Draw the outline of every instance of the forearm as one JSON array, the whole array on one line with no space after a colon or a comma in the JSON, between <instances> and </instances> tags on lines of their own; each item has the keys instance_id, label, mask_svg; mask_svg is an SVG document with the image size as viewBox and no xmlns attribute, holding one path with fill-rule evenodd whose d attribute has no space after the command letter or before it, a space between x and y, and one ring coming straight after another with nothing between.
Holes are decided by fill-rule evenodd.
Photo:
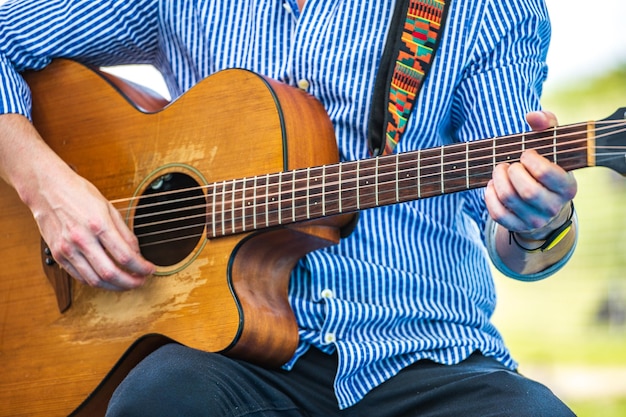
<instances>
[{"instance_id":1,"label":"forearm","mask_svg":"<svg viewBox=\"0 0 626 417\"><path fill-rule=\"evenodd\" d=\"M16 189L20 197L32 212L43 238L47 243L56 261L75 278L86 284L114 290L125 290L142 285L146 277L154 272L154 266L141 257L137 242L121 216L93 185L78 175L46 145L26 117L15 114L0 115L0 176Z\"/></svg>"},{"instance_id":2,"label":"forearm","mask_svg":"<svg viewBox=\"0 0 626 417\"><path fill-rule=\"evenodd\" d=\"M58 174L69 170L66 164L46 145L30 122L25 116L17 114L5 114L0 116L0 177L16 189L21 199L29 206L33 205L41 187L45 186L46 177L50 178L50 182ZM53 181L61 180L58 178Z\"/></svg>"}]
</instances>

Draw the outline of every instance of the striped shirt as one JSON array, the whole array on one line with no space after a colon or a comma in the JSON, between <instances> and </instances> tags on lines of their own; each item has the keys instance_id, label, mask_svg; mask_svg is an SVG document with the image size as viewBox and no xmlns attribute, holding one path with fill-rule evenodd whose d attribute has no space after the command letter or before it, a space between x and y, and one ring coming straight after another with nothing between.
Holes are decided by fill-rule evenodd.
<instances>
[{"instance_id":1,"label":"striped shirt","mask_svg":"<svg viewBox=\"0 0 626 417\"><path fill-rule=\"evenodd\" d=\"M50 0L8 1L0 10L0 112L30 113L28 91L18 72L44 66L56 57L71 57L87 63L106 66L129 63L150 63L161 71L174 98L211 73L230 67L246 68L293 85L303 86L323 103L333 123L342 160L368 158L367 123L375 77L395 1L387 0L309 0L301 13L295 0ZM496 296L483 232L487 216L482 190L475 190L364 211L353 234L335 246L308 254L295 266L289 294L300 329L300 344L287 369L311 346L339 355L335 390L340 408L350 407L372 389L410 364L424 358L445 364L456 364L477 350L513 369L517 366L490 320L495 307ZM454 0L439 51L398 150L404 151L525 131L524 113L539 108L539 99L546 72L545 59L550 29L543 0Z\"/></svg>"}]
</instances>

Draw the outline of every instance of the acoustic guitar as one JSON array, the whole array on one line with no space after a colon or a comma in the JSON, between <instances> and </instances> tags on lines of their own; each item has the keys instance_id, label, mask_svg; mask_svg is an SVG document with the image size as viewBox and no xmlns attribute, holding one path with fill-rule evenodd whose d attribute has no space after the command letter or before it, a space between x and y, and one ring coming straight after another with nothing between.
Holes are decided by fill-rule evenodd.
<instances>
[{"instance_id":1,"label":"acoustic guitar","mask_svg":"<svg viewBox=\"0 0 626 417\"><path fill-rule=\"evenodd\" d=\"M10 187L0 183L0 252L3 256L0 284L0 416L102 416L112 392L133 366L158 347L171 341L276 367L290 358L298 343L298 329L287 298L289 275L296 262L308 252L337 243L360 210L486 186L496 163L517 161L524 149L535 149L568 170L601 165L626 174L624 108L603 121L563 126L554 129L340 163L332 126L322 105L304 92L244 70L234 69L214 74L171 103L108 74L65 60L57 60L44 70L25 75L33 93L33 121L45 140L76 172L91 181L123 215L138 238L143 255L158 266L157 273L140 289L119 293L97 289L76 283L55 263L30 213Z\"/></svg>"}]
</instances>

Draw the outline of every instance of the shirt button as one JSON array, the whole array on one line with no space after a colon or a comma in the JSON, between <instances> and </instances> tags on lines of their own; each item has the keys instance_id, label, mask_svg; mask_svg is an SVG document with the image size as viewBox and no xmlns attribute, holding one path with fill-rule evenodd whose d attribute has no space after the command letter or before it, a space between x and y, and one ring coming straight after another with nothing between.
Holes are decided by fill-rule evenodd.
<instances>
[{"instance_id":1,"label":"shirt button","mask_svg":"<svg viewBox=\"0 0 626 417\"><path fill-rule=\"evenodd\" d=\"M326 298L332 298L334 295L333 291L329 289L324 289L321 293L321 297Z\"/></svg>"},{"instance_id":2,"label":"shirt button","mask_svg":"<svg viewBox=\"0 0 626 417\"><path fill-rule=\"evenodd\" d=\"M289 4L290 3L287 2L283 3L283 6L288 13L293 14L293 10Z\"/></svg>"},{"instance_id":3,"label":"shirt button","mask_svg":"<svg viewBox=\"0 0 626 417\"><path fill-rule=\"evenodd\" d=\"M302 79L297 82L298 87L303 90L308 90L310 86L310 84L307 80L303 79Z\"/></svg>"},{"instance_id":4,"label":"shirt button","mask_svg":"<svg viewBox=\"0 0 626 417\"><path fill-rule=\"evenodd\" d=\"M324 339L326 343L332 343L336 341L336 337L334 333L326 333Z\"/></svg>"}]
</instances>

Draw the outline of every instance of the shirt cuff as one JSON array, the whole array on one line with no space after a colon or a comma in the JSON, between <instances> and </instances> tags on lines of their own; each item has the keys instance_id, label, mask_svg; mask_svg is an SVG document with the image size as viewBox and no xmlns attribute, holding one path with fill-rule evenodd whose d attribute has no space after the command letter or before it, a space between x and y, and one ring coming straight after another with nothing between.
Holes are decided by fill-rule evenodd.
<instances>
[{"instance_id":1,"label":"shirt cuff","mask_svg":"<svg viewBox=\"0 0 626 417\"><path fill-rule=\"evenodd\" d=\"M561 269L567 263L574 253L578 239L578 227L575 228L576 237L574 243L569 251L560 261L541 271L529 274L521 274L513 271L507 267L498 254L496 247L496 234L498 225L490 216L486 223L485 230L486 244L489 255L493 264L500 272L509 277L521 281L530 282L542 280L552 275ZM572 221L577 225L577 215L574 211Z\"/></svg>"},{"instance_id":2,"label":"shirt cuff","mask_svg":"<svg viewBox=\"0 0 626 417\"><path fill-rule=\"evenodd\" d=\"M4 55L0 54L0 114L16 113L31 118L31 99L30 90L26 82Z\"/></svg>"}]
</instances>

